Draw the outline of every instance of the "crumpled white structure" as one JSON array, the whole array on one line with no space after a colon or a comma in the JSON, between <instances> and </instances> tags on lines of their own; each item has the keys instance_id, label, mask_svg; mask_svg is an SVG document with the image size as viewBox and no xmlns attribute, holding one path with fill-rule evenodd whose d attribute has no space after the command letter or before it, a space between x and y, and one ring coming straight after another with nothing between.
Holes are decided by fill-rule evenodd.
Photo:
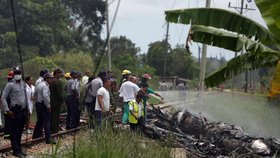
<instances>
[{"instance_id":1,"label":"crumpled white structure","mask_svg":"<svg viewBox=\"0 0 280 158\"><path fill-rule=\"evenodd\" d=\"M268 147L263 141L258 139L259 140L254 140L252 143L251 148L255 153L262 154L266 154L264 155L270 154L271 151Z\"/></svg>"}]
</instances>

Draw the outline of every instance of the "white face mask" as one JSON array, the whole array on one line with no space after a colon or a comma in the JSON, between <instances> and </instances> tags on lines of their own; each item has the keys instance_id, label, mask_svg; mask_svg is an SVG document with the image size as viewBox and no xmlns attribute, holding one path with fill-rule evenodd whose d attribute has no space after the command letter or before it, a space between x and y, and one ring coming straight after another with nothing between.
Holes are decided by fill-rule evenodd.
<instances>
[{"instance_id":1,"label":"white face mask","mask_svg":"<svg viewBox=\"0 0 280 158\"><path fill-rule=\"evenodd\" d=\"M17 80L21 80L22 76L23 75L14 75L14 79Z\"/></svg>"}]
</instances>

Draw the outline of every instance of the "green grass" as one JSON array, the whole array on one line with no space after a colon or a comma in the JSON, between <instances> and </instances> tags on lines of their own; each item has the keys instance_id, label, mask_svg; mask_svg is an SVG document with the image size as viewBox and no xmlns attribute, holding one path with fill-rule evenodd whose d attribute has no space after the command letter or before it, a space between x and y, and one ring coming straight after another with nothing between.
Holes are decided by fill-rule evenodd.
<instances>
[{"instance_id":1,"label":"green grass","mask_svg":"<svg viewBox=\"0 0 280 158\"><path fill-rule=\"evenodd\" d=\"M171 149L163 146L161 142L154 141L143 137L140 133L133 133L129 131L123 130L122 131L118 130L106 129L104 128L99 130L95 130L91 133L87 133L84 138L80 138L80 140L76 142L76 146L75 157L80 158L139 158L169 158L170 156ZM74 157L74 152L72 148L63 155L58 157Z\"/></svg>"}]
</instances>

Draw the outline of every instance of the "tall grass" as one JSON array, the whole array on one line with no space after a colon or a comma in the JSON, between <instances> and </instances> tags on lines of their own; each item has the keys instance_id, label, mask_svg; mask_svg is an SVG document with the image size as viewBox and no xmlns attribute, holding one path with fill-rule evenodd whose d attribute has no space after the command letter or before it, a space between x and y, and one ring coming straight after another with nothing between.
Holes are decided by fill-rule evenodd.
<instances>
[{"instance_id":1,"label":"tall grass","mask_svg":"<svg viewBox=\"0 0 280 158\"><path fill-rule=\"evenodd\" d=\"M169 158L171 150L159 142L151 140L145 138L139 133L133 133L129 131L123 130L122 131L118 130L114 130L106 128L95 130L86 134L83 138L81 138L76 142L76 146L75 151L71 150L67 151L64 157L74 157L73 154L77 158L136 158Z\"/></svg>"}]
</instances>

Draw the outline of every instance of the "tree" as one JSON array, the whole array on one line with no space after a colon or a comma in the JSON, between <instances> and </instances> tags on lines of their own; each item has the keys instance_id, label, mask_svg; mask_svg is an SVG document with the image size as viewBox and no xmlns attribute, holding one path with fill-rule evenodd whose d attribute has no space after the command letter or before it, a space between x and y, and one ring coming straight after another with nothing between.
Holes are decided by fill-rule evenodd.
<instances>
[{"instance_id":1,"label":"tree","mask_svg":"<svg viewBox=\"0 0 280 158\"><path fill-rule=\"evenodd\" d=\"M102 30L102 26L104 23L106 19L105 20L106 5L105 1L101 0L62 0L62 3L66 6L70 13L71 17L71 26L76 29L79 30L80 35L84 34L82 35L84 36L80 36L79 40L85 40L89 42L91 47L94 51L98 50L98 49L103 42L100 35Z\"/></svg>"},{"instance_id":2,"label":"tree","mask_svg":"<svg viewBox=\"0 0 280 158\"><path fill-rule=\"evenodd\" d=\"M194 57L190 55L192 54L186 50L183 45L177 45L175 49L172 49L171 53L169 55L170 59L168 60L167 69L167 74L170 76L177 76L185 78L192 80L193 79L198 78L199 74L199 66Z\"/></svg>"},{"instance_id":3,"label":"tree","mask_svg":"<svg viewBox=\"0 0 280 158\"><path fill-rule=\"evenodd\" d=\"M156 74L162 76L164 75L163 69L164 67L164 59L166 55L167 55L167 60L169 60L169 58L167 54L166 46L166 42L164 41L155 41L157 42L150 43L149 46L147 54L145 58L146 58L147 64L151 65L156 71ZM168 61L167 63L169 63Z\"/></svg>"},{"instance_id":4,"label":"tree","mask_svg":"<svg viewBox=\"0 0 280 158\"><path fill-rule=\"evenodd\" d=\"M61 50L66 51L73 48L91 47L98 49L97 45L103 42L102 41L100 36L105 17L104 19L105 6L105 2L100 0L92 1L80 1L74 0L70 1L48 0L40 0L36 1L32 0L20 0L15 2L15 13L18 26L18 33L20 41L23 47L25 46L32 47L38 47L39 53L41 56L45 56L54 54ZM0 29L1 34L5 34L7 32L14 32L13 28L12 15L10 1L0 1Z\"/></svg>"},{"instance_id":5,"label":"tree","mask_svg":"<svg viewBox=\"0 0 280 158\"><path fill-rule=\"evenodd\" d=\"M135 42L134 44L129 38L128 40L125 36L122 36L118 37L112 37L111 40L111 50L112 62L113 66L117 67L121 70L126 69L130 69L130 70L134 69L140 65L140 60L138 58L138 53L140 52L140 48L135 46Z\"/></svg>"},{"instance_id":6,"label":"tree","mask_svg":"<svg viewBox=\"0 0 280 158\"><path fill-rule=\"evenodd\" d=\"M192 57L190 52L187 50L181 45L177 45L175 49L171 49L167 54L166 47L167 49L166 42L164 41L156 41L158 42L151 43L149 46L148 52L145 57L145 61L155 69L157 75L163 76L164 72L163 71L165 57L166 55L166 66L167 70L166 72L166 76L177 76L186 78L191 79L198 77L198 73L199 67L197 63L194 58L195 57Z\"/></svg>"}]
</instances>

